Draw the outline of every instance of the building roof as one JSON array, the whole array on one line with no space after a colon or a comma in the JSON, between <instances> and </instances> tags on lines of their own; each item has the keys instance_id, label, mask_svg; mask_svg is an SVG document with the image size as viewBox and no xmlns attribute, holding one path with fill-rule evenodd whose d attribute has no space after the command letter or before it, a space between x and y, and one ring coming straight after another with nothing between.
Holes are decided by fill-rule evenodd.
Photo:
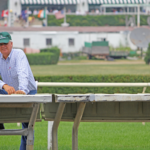
<instances>
[{"instance_id":1,"label":"building roof","mask_svg":"<svg viewBox=\"0 0 150 150\"><path fill-rule=\"evenodd\" d=\"M78 26L72 27L58 27L54 26L56 27L25 27L27 28L23 27L0 27L0 32L6 31L8 32L19 31L17 32L22 31L31 31L40 32L44 31L49 32L55 32L53 31L60 32L72 32L89 33L93 33L102 32L100 33L113 32L111 33L115 32L128 31L126 30L131 31L134 29L138 27L133 27L117 26L109 26L93 27L76 27ZM150 29L150 27L148 26L141 26L141 27Z\"/></svg>"},{"instance_id":2,"label":"building roof","mask_svg":"<svg viewBox=\"0 0 150 150\"><path fill-rule=\"evenodd\" d=\"M75 4L80 3L80 0L21 0L21 4L24 5L42 5L43 3L43 5L47 4L48 6L48 4L59 5L66 5L73 4L77 5Z\"/></svg>"},{"instance_id":3,"label":"building roof","mask_svg":"<svg viewBox=\"0 0 150 150\"><path fill-rule=\"evenodd\" d=\"M81 2L79 1L81 0L21 0L21 4L24 5L50 5L48 4L57 5L75 5ZM146 4L146 0L88 0L88 4L93 4L97 5L106 4L112 4L110 5L115 4Z\"/></svg>"}]
</instances>

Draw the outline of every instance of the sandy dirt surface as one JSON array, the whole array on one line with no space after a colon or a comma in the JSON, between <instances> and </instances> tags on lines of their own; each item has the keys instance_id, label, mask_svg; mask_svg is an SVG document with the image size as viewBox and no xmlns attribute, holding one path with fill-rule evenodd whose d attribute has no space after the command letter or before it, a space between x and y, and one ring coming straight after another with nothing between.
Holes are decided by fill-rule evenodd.
<instances>
[{"instance_id":1,"label":"sandy dirt surface","mask_svg":"<svg viewBox=\"0 0 150 150\"><path fill-rule=\"evenodd\" d=\"M99 64L106 65L104 64L112 65L117 64L115 65L119 64L117 65L122 64L145 64L144 60L122 60L108 61L103 61L99 60L101 61L95 60L97 61L93 60L83 60L79 61L61 61L57 64L60 65L87 65L92 64L90 65L95 64L101 65Z\"/></svg>"}]
</instances>

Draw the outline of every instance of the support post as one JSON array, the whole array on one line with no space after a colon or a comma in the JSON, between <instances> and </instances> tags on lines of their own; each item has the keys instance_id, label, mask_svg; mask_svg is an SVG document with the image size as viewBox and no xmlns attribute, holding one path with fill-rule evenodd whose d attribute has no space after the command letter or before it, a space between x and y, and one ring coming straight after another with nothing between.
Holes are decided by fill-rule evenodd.
<instances>
[{"instance_id":1,"label":"support post","mask_svg":"<svg viewBox=\"0 0 150 150\"><path fill-rule=\"evenodd\" d=\"M129 7L127 7L127 12L129 15Z\"/></svg>"},{"instance_id":2,"label":"support post","mask_svg":"<svg viewBox=\"0 0 150 150\"><path fill-rule=\"evenodd\" d=\"M41 104L35 103L33 106L33 108L29 123L28 128L29 133L28 131L27 141L26 150L33 150L34 138L33 140L34 132L34 126L37 116L37 115L39 109L39 105Z\"/></svg>"},{"instance_id":3,"label":"support post","mask_svg":"<svg viewBox=\"0 0 150 150\"><path fill-rule=\"evenodd\" d=\"M48 121L48 150L52 150L52 131L53 121Z\"/></svg>"},{"instance_id":4,"label":"support post","mask_svg":"<svg viewBox=\"0 0 150 150\"><path fill-rule=\"evenodd\" d=\"M65 107L66 103L62 103L64 102L60 103L55 117L52 129L52 150L58 150L58 145L57 132L59 124L61 120L62 115Z\"/></svg>"},{"instance_id":5,"label":"support post","mask_svg":"<svg viewBox=\"0 0 150 150\"><path fill-rule=\"evenodd\" d=\"M82 118L82 117L86 104L85 102L81 102L78 108L77 113L75 118L73 127L72 132L72 150L78 150L78 129L80 122Z\"/></svg>"},{"instance_id":6,"label":"support post","mask_svg":"<svg viewBox=\"0 0 150 150\"><path fill-rule=\"evenodd\" d=\"M66 22L66 8L64 6L64 23L61 24L61 26L66 27L70 26L68 25L70 24Z\"/></svg>"},{"instance_id":7,"label":"support post","mask_svg":"<svg viewBox=\"0 0 150 150\"><path fill-rule=\"evenodd\" d=\"M135 6L134 9L135 15L137 11L137 8Z\"/></svg>"},{"instance_id":8,"label":"support post","mask_svg":"<svg viewBox=\"0 0 150 150\"><path fill-rule=\"evenodd\" d=\"M45 26L47 26L47 7L45 7Z\"/></svg>"},{"instance_id":9,"label":"support post","mask_svg":"<svg viewBox=\"0 0 150 150\"><path fill-rule=\"evenodd\" d=\"M142 93L145 93L147 87L143 87L143 89Z\"/></svg>"},{"instance_id":10,"label":"support post","mask_svg":"<svg viewBox=\"0 0 150 150\"><path fill-rule=\"evenodd\" d=\"M137 15L137 27L140 27L140 5L138 5L138 6L137 10L138 8Z\"/></svg>"},{"instance_id":11,"label":"support post","mask_svg":"<svg viewBox=\"0 0 150 150\"><path fill-rule=\"evenodd\" d=\"M102 14L106 14L106 7L104 5L103 9L104 7L104 13Z\"/></svg>"}]
</instances>

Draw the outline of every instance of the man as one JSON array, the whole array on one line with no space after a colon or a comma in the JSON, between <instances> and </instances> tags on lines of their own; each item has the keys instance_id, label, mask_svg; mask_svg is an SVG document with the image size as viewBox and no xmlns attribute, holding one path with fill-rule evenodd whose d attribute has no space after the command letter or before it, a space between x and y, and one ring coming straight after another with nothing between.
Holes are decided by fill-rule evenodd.
<instances>
[{"instance_id":1,"label":"man","mask_svg":"<svg viewBox=\"0 0 150 150\"><path fill-rule=\"evenodd\" d=\"M10 34L7 32L0 32L0 75L2 79L1 81L0 79L0 94L24 94L33 95L37 93L37 87L31 70L27 59L26 56L22 50L18 49L13 49L13 43ZM26 150L26 141L27 137L26 136L22 136L20 148L20 150ZM28 123L22 123L22 127L23 129L28 127ZM3 124L0 124L0 129L4 129L4 128Z\"/></svg>"}]
</instances>

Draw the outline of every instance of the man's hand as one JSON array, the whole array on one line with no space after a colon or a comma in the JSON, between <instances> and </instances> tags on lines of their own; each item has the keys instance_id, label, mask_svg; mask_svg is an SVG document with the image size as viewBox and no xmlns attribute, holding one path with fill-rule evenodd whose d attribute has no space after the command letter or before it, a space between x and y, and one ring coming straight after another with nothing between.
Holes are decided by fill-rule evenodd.
<instances>
[{"instance_id":1,"label":"man's hand","mask_svg":"<svg viewBox=\"0 0 150 150\"><path fill-rule=\"evenodd\" d=\"M15 92L15 91L14 87L12 87L6 84L5 85L4 83L3 88L9 95L12 94L16 93Z\"/></svg>"},{"instance_id":2,"label":"man's hand","mask_svg":"<svg viewBox=\"0 0 150 150\"><path fill-rule=\"evenodd\" d=\"M27 94L23 91L19 90L14 93L16 94Z\"/></svg>"}]
</instances>

